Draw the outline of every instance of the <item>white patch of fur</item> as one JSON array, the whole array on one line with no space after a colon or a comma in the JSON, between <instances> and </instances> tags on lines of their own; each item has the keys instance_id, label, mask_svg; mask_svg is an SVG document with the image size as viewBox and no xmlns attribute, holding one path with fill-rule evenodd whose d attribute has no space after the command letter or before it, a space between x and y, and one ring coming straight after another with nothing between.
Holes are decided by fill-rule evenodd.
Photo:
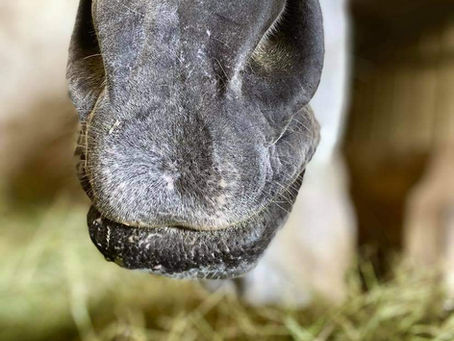
<instances>
[{"instance_id":1,"label":"white patch of fur","mask_svg":"<svg viewBox=\"0 0 454 341\"><path fill-rule=\"evenodd\" d=\"M227 182L223 179L222 178L219 182L219 186L223 189L227 187Z\"/></svg>"},{"instance_id":2,"label":"white patch of fur","mask_svg":"<svg viewBox=\"0 0 454 341\"><path fill-rule=\"evenodd\" d=\"M109 226L105 227L107 228L107 235L106 239L107 243L107 248L109 248L110 244L111 235L111 231Z\"/></svg>"},{"instance_id":3,"label":"white patch of fur","mask_svg":"<svg viewBox=\"0 0 454 341\"><path fill-rule=\"evenodd\" d=\"M225 195L222 195L218 196L216 200L219 205L224 206L226 202L226 197Z\"/></svg>"},{"instance_id":4,"label":"white patch of fur","mask_svg":"<svg viewBox=\"0 0 454 341\"><path fill-rule=\"evenodd\" d=\"M169 191L172 191L174 188L174 179L170 176L168 174L164 174L162 177L162 178L166 183L167 184L166 186Z\"/></svg>"},{"instance_id":5,"label":"white patch of fur","mask_svg":"<svg viewBox=\"0 0 454 341\"><path fill-rule=\"evenodd\" d=\"M108 134L111 135L121 124L122 123L118 120L116 120L116 122L114 124L110 129Z\"/></svg>"}]
</instances>

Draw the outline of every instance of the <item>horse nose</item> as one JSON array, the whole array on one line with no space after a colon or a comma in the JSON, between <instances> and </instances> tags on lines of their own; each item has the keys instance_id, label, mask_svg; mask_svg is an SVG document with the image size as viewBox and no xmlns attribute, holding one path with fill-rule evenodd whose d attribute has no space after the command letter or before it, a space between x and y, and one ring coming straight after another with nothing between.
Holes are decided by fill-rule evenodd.
<instances>
[{"instance_id":1,"label":"horse nose","mask_svg":"<svg viewBox=\"0 0 454 341\"><path fill-rule=\"evenodd\" d=\"M233 200L232 189L234 170L226 171L216 156L209 132L200 128L190 133L186 130L179 134L171 134L169 130L164 134L153 132L152 136L135 128L124 128L88 146L87 171L93 193L93 200L97 209L110 219L127 225L144 226L181 225L196 229L218 228L226 225Z\"/></svg>"}]
</instances>

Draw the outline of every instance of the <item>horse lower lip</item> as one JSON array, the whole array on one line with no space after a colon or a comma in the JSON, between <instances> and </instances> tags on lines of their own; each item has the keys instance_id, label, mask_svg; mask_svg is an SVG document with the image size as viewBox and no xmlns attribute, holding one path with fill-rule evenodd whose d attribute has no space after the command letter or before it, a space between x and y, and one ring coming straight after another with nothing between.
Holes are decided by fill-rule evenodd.
<instances>
[{"instance_id":1,"label":"horse lower lip","mask_svg":"<svg viewBox=\"0 0 454 341\"><path fill-rule=\"evenodd\" d=\"M270 242L277 228L268 224L261 225L259 229L250 227L246 224L241 227L234 227L218 231L197 231L172 227L150 228L129 227L104 218L93 206L88 213L88 223L91 239L107 260L129 269L139 269L172 277L223 278L235 277L250 270L255 264L258 258Z\"/></svg>"},{"instance_id":2,"label":"horse lower lip","mask_svg":"<svg viewBox=\"0 0 454 341\"><path fill-rule=\"evenodd\" d=\"M236 277L250 270L255 264L269 244L279 227L284 224L293 203L288 200L288 194L283 194L283 197L276 200L279 204L273 202L262 212L250 219L239 224L222 230L208 231L198 231L173 227L148 228L130 227L105 219L93 205L90 209L87 218L90 236L95 245L108 261L113 261L127 269L139 269L176 278L207 278L212 279ZM300 186L303 177L303 173L295 180L295 185Z\"/></svg>"}]
</instances>

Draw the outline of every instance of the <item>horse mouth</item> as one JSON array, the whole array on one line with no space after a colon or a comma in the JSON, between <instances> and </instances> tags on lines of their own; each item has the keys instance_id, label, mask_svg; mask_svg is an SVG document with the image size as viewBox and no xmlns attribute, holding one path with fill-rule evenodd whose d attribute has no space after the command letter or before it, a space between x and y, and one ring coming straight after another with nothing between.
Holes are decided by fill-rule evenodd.
<instances>
[{"instance_id":1,"label":"horse mouth","mask_svg":"<svg viewBox=\"0 0 454 341\"><path fill-rule=\"evenodd\" d=\"M285 222L299 191L295 190L294 197L289 200L288 193L280 195L260 212L244 221L220 230L204 231L187 229L178 226L156 227L150 228L128 226L105 218L95 206L90 207L87 220L90 236L93 242L106 259L128 269L134 269L175 278L225 279L237 277L251 270L270 243L276 232ZM292 184L291 188L299 188L304 175L304 170Z\"/></svg>"}]
</instances>

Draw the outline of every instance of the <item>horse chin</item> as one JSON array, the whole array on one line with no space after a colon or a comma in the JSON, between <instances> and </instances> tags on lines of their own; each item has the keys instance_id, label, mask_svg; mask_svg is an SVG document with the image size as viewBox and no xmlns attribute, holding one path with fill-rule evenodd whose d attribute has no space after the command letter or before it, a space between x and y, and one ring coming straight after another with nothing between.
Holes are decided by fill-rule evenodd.
<instances>
[{"instance_id":1,"label":"horse chin","mask_svg":"<svg viewBox=\"0 0 454 341\"><path fill-rule=\"evenodd\" d=\"M220 230L208 231L197 231L175 226L149 228L127 226L104 217L93 205L90 209L87 218L90 236L93 242L108 261L112 261L125 268L141 270L156 274L177 278L222 279L237 277L251 270L255 265L273 238L276 232L285 222L297 195L297 190L290 199L287 192L280 195L268 204L268 206L247 220ZM301 184L304 173L303 171L292 184L292 188L299 188Z\"/></svg>"}]
</instances>

